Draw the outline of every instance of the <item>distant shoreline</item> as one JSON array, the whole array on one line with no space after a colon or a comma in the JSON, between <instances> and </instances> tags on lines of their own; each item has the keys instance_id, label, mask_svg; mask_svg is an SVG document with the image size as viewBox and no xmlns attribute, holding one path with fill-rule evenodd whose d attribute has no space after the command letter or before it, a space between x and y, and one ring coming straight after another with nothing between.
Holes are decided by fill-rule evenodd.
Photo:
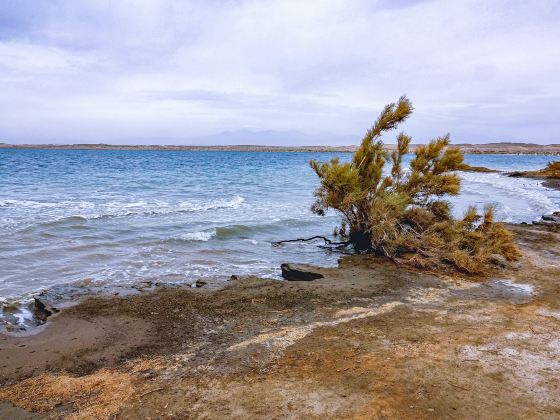
<instances>
[{"instance_id":1,"label":"distant shoreline","mask_svg":"<svg viewBox=\"0 0 560 420\"><path fill-rule=\"evenodd\" d=\"M356 150L357 145L343 146L278 146L256 145L229 145L207 146L181 145L121 145L99 144L19 144L12 144L0 143L0 149L49 149L72 150L128 150L151 151L227 151L250 152L352 152ZM531 154L560 155L560 144L541 145L526 143L507 143L472 144L457 144L465 154ZM395 145L387 143L386 147L389 151L394 149Z\"/></svg>"}]
</instances>

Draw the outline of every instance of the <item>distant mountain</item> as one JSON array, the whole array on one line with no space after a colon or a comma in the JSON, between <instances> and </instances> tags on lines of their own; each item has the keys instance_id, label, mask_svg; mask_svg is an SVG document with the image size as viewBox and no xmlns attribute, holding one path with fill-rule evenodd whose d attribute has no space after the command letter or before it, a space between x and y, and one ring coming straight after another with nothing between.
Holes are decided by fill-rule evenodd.
<instances>
[{"instance_id":1,"label":"distant mountain","mask_svg":"<svg viewBox=\"0 0 560 420\"><path fill-rule=\"evenodd\" d=\"M42 145L29 144L15 145L0 143L0 148L41 149L68 149L117 150L162 150L177 151L181 150L204 151L242 151L265 152L352 152L358 147L354 145L342 146L272 146L261 144L223 144L218 146L196 145L120 145L98 144L80 144L58 145L54 144ZM527 143L519 143L505 142L503 143L475 144L457 144L464 153L485 154L539 154L560 155L560 144L542 145ZM387 144L386 149L391 150L395 149L395 144ZM411 145L413 150L415 145Z\"/></svg>"},{"instance_id":2,"label":"distant mountain","mask_svg":"<svg viewBox=\"0 0 560 420\"><path fill-rule=\"evenodd\" d=\"M238 145L242 144L247 145L279 145L291 147L293 146L314 145L330 146L357 142L356 136L340 135L329 133L308 134L292 130L284 131L264 130L266 131L236 130L234 131L226 131L211 135L187 138L184 144L195 145Z\"/></svg>"}]
</instances>

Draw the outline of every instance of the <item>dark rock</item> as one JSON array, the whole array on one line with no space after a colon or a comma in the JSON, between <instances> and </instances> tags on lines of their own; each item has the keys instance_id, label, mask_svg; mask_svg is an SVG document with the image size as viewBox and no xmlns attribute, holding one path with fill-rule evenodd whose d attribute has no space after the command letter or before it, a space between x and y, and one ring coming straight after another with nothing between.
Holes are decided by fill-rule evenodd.
<instances>
[{"instance_id":1,"label":"dark rock","mask_svg":"<svg viewBox=\"0 0 560 420\"><path fill-rule=\"evenodd\" d=\"M547 226L556 229L560 229L560 211L556 211L550 214L544 215L542 215L541 220L535 221L532 223L536 225Z\"/></svg>"},{"instance_id":2,"label":"dark rock","mask_svg":"<svg viewBox=\"0 0 560 420\"><path fill-rule=\"evenodd\" d=\"M322 274L312 271L308 268L304 266L285 264L287 263L281 265L282 275L283 278L289 281L311 281L325 277Z\"/></svg>"},{"instance_id":3,"label":"dark rock","mask_svg":"<svg viewBox=\"0 0 560 420\"><path fill-rule=\"evenodd\" d=\"M239 279L240 278L236 275L231 275L229 281L234 281Z\"/></svg>"},{"instance_id":4,"label":"dark rock","mask_svg":"<svg viewBox=\"0 0 560 420\"><path fill-rule=\"evenodd\" d=\"M132 289L133 288L139 291L145 291L145 290L153 288L154 285L152 281L143 281L132 285Z\"/></svg>"},{"instance_id":5,"label":"dark rock","mask_svg":"<svg viewBox=\"0 0 560 420\"><path fill-rule=\"evenodd\" d=\"M207 282L203 280L197 280L195 284L197 288L202 287L208 284L207 283Z\"/></svg>"},{"instance_id":6,"label":"dark rock","mask_svg":"<svg viewBox=\"0 0 560 420\"><path fill-rule=\"evenodd\" d=\"M34 299L34 316L39 320L45 322L48 317L59 311L58 309L54 307L48 299L42 296L35 296Z\"/></svg>"}]
</instances>

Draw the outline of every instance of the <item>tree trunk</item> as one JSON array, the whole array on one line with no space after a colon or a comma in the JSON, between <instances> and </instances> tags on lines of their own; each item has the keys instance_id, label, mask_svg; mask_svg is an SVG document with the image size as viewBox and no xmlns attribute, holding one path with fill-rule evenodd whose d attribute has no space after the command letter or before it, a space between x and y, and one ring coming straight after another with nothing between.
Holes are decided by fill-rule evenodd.
<instances>
[{"instance_id":1,"label":"tree trunk","mask_svg":"<svg viewBox=\"0 0 560 420\"><path fill-rule=\"evenodd\" d=\"M360 251L367 251L371 250L372 246L371 239L371 235L366 232L357 230L351 232L349 238L348 242L353 246L355 250Z\"/></svg>"}]
</instances>

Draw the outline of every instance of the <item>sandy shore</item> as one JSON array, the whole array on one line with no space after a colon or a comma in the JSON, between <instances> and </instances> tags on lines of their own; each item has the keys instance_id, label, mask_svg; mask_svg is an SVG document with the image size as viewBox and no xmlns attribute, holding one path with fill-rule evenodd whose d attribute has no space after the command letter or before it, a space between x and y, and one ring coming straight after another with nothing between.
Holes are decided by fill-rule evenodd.
<instances>
[{"instance_id":1,"label":"sandy shore","mask_svg":"<svg viewBox=\"0 0 560 420\"><path fill-rule=\"evenodd\" d=\"M343 257L338 269L315 269L326 277L310 282L280 282L249 277L230 281L224 286L209 284L197 289L169 288L128 297L93 297L52 317L44 329L28 337L0 336L0 418L186 418L526 418L556 418L560 417L560 234L538 226L512 225L524 255L521 269L509 269L490 279L459 279L408 270L367 256Z\"/></svg>"}]
</instances>

